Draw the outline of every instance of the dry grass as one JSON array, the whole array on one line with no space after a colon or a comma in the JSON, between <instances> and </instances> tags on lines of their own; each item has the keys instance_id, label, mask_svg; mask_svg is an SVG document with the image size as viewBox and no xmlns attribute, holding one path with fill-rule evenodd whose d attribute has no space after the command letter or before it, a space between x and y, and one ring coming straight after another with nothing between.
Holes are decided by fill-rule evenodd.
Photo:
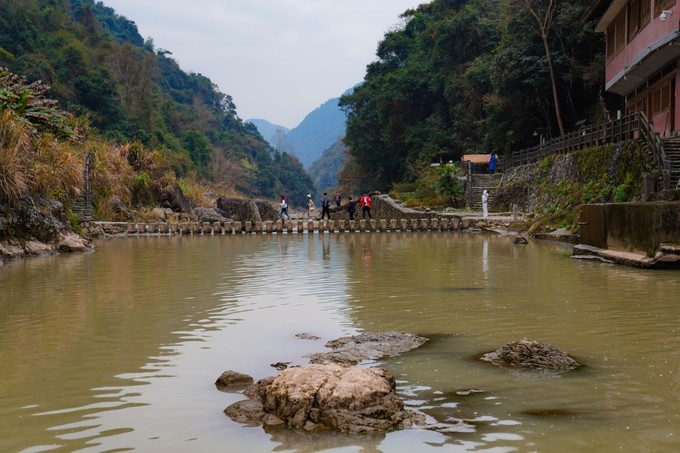
<instances>
[{"instance_id":1,"label":"dry grass","mask_svg":"<svg viewBox=\"0 0 680 453\"><path fill-rule=\"evenodd\" d=\"M117 219L120 214L117 208L120 204L129 205L131 200L131 187L134 176L134 172L127 162L125 148L100 140L90 140L87 144L89 151L93 152L91 175L91 184L96 217L104 219Z\"/></svg>"},{"instance_id":2,"label":"dry grass","mask_svg":"<svg viewBox=\"0 0 680 453\"><path fill-rule=\"evenodd\" d=\"M30 133L30 129L22 123L16 121L4 114L0 119L0 199L14 204L20 197L28 194L49 197L65 203L79 196L83 184L83 164L69 143L60 143L50 136L38 137Z\"/></svg>"},{"instance_id":3,"label":"dry grass","mask_svg":"<svg viewBox=\"0 0 680 453\"><path fill-rule=\"evenodd\" d=\"M197 206L206 207L214 207L215 203L208 199L206 187L198 182L188 179L182 179L177 183L185 196L193 201Z\"/></svg>"},{"instance_id":4,"label":"dry grass","mask_svg":"<svg viewBox=\"0 0 680 453\"><path fill-rule=\"evenodd\" d=\"M31 138L26 127L14 121L5 113L0 118L0 201L5 201L12 204L28 192L30 179L29 157L32 147Z\"/></svg>"},{"instance_id":5,"label":"dry grass","mask_svg":"<svg viewBox=\"0 0 680 453\"><path fill-rule=\"evenodd\" d=\"M31 191L63 202L68 202L78 197L84 185L84 177L83 173L84 167L83 161L79 158L69 144L57 142L49 137L42 137L39 142L32 163Z\"/></svg>"}]
</instances>

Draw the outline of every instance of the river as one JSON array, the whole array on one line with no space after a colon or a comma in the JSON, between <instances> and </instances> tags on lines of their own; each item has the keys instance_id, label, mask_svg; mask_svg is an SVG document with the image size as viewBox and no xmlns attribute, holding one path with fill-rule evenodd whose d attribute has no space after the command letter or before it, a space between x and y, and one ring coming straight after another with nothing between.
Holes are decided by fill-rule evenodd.
<instances>
[{"instance_id":1,"label":"river","mask_svg":"<svg viewBox=\"0 0 680 453\"><path fill-rule=\"evenodd\" d=\"M441 233L369 233L117 238L96 242L96 252L17 260L0 267L0 452L78 451L265 452L273 451L394 452L435 451L541 452L680 451L680 272L650 271L572 259L567 245L545 242L514 245L511 236L445 232ZM422 347L394 358L364 364L386 367L397 378L398 392L410 408L427 414L428 426L370 436L350 436L329 432L312 434L241 426L222 412L243 395L218 391L213 383L225 369L247 373L257 379L276 374L273 362L307 363L306 354L325 351L325 341L362 332L391 330L415 333L431 339ZM477 360L478 355L522 338L554 344L585 366L561 376L514 373ZM296 337L301 333L321 337L318 341Z\"/></svg>"}]
</instances>

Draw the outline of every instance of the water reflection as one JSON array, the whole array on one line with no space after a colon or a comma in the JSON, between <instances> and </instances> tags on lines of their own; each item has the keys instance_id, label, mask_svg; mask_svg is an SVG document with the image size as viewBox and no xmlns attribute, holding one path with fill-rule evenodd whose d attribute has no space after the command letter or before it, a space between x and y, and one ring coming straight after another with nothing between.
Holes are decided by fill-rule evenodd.
<instances>
[{"instance_id":1,"label":"water reflection","mask_svg":"<svg viewBox=\"0 0 680 453\"><path fill-rule=\"evenodd\" d=\"M680 401L680 309L673 297L680 289L680 276L674 271L650 272L570 259L567 246L533 243L517 247L505 236L440 233L361 234L357 233L124 239L101 242L96 253L40 258L11 263L0 269L0 448L4 451L140 450L205 451L419 451L434 448L450 451L604 451L642 445L650 451L675 451ZM403 330L431 338L424 347L399 357L378 362L398 378L398 390L410 407L429 416L430 427L358 438L331 433L312 434L239 426L221 413L223 409L243 396L217 392L212 383L226 368L247 373L258 379L276 373L270 363L306 364L306 354L323 351L326 340L371 330ZM472 359L477 355L523 337L555 344L588 366L555 379L509 372ZM301 332L320 337L317 341L295 338Z\"/></svg>"}]
</instances>

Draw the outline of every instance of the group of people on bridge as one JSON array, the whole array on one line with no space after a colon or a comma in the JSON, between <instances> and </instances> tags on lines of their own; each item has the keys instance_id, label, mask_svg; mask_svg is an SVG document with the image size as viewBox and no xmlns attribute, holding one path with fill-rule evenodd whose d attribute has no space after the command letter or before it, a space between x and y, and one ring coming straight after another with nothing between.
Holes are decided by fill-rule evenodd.
<instances>
[{"instance_id":1,"label":"group of people on bridge","mask_svg":"<svg viewBox=\"0 0 680 453\"><path fill-rule=\"evenodd\" d=\"M350 196L345 208L349 216L350 221L354 219L358 203L362 210L362 215L364 219L368 216L371 220L371 207L372 201L368 192L364 192L362 196L356 201ZM320 200L322 211L320 221L327 217L330 221L331 217L330 209L331 207L331 200L327 192L324 192ZM284 216L291 220L288 210L289 206L286 200L285 193L280 196L280 211L279 218L283 220ZM307 219L311 218L315 207L311 194L308 194L306 203ZM337 191L334 198L337 210L342 209L342 196Z\"/></svg>"}]
</instances>

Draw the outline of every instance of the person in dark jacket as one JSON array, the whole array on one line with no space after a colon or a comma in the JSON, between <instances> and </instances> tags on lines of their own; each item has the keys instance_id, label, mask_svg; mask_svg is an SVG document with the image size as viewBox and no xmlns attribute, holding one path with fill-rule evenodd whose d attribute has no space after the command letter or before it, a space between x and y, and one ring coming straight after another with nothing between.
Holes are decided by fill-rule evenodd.
<instances>
[{"instance_id":1,"label":"person in dark jacket","mask_svg":"<svg viewBox=\"0 0 680 453\"><path fill-rule=\"evenodd\" d=\"M354 220L354 215L356 211L356 202L351 198L353 197L349 197L349 199L347 207L347 211L349 214L350 220Z\"/></svg>"},{"instance_id":2,"label":"person in dark jacket","mask_svg":"<svg viewBox=\"0 0 680 453\"><path fill-rule=\"evenodd\" d=\"M321 217L322 221L327 214L329 221L330 219L330 199L325 191L324 193L321 200L322 209L322 213Z\"/></svg>"}]
</instances>

